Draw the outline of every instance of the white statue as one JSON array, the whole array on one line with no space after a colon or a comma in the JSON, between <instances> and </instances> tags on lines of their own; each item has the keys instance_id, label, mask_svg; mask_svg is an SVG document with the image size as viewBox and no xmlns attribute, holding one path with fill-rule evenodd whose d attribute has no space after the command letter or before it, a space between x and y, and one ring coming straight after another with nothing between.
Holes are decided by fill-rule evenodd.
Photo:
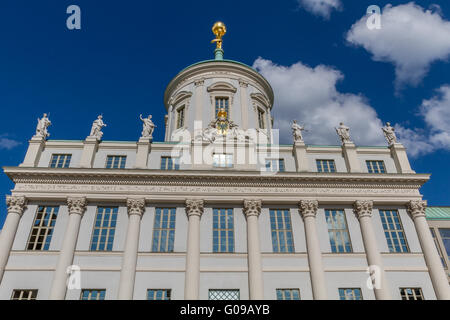
<instances>
[{"instance_id":1,"label":"white statue","mask_svg":"<svg viewBox=\"0 0 450 320\"><path fill-rule=\"evenodd\" d=\"M215 121L211 121L207 128L204 129L202 135L202 139L211 143L215 141L217 135L217 131Z\"/></svg>"},{"instance_id":2,"label":"white statue","mask_svg":"<svg viewBox=\"0 0 450 320\"><path fill-rule=\"evenodd\" d=\"M98 139L96 140L101 140L101 139L103 135L102 128L107 126L103 121L103 116L101 115L99 115L97 119L97 120L94 121L91 130L90 137L94 137Z\"/></svg>"},{"instance_id":3,"label":"white statue","mask_svg":"<svg viewBox=\"0 0 450 320\"><path fill-rule=\"evenodd\" d=\"M42 118L40 120L38 117L38 123L35 136L38 137L42 137L45 139L49 137L50 135L48 132L47 128L51 125L51 121L48 118L46 113L44 113Z\"/></svg>"},{"instance_id":4,"label":"white statue","mask_svg":"<svg viewBox=\"0 0 450 320\"><path fill-rule=\"evenodd\" d=\"M297 122L296 120L293 120L292 128L293 134L294 142L303 142L303 140L302 131L305 130L304 126L300 126Z\"/></svg>"},{"instance_id":5,"label":"white statue","mask_svg":"<svg viewBox=\"0 0 450 320\"><path fill-rule=\"evenodd\" d=\"M397 138L395 133L395 129L390 125L390 122L386 122L386 127L383 127L382 130L387 140L389 145L391 145L397 142Z\"/></svg>"},{"instance_id":6,"label":"white statue","mask_svg":"<svg viewBox=\"0 0 450 320\"><path fill-rule=\"evenodd\" d=\"M351 142L350 137L350 128L346 126L345 126L343 122L341 122L339 127L336 128L336 131L342 142L342 143Z\"/></svg>"},{"instance_id":7,"label":"white statue","mask_svg":"<svg viewBox=\"0 0 450 320\"><path fill-rule=\"evenodd\" d=\"M153 136L154 128L156 127L152 120L151 121L152 115L149 115L148 118L142 118L142 113L140 116L140 120L144 123L143 124L142 138L153 138Z\"/></svg>"}]
</instances>

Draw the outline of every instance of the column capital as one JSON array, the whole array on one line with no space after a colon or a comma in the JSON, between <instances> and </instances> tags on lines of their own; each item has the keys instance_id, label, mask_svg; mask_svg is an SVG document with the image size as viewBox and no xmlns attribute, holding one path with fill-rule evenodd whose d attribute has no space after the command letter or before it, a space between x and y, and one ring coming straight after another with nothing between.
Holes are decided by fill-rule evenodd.
<instances>
[{"instance_id":1,"label":"column capital","mask_svg":"<svg viewBox=\"0 0 450 320\"><path fill-rule=\"evenodd\" d=\"M85 197L69 197L68 199L67 197L67 202L69 214L78 214L82 216L85 212L87 207L87 201Z\"/></svg>"},{"instance_id":2,"label":"column capital","mask_svg":"<svg viewBox=\"0 0 450 320\"><path fill-rule=\"evenodd\" d=\"M318 201L316 200L302 200L298 202L299 211L303 219L307 217L316 217L318 206Z\"/></svg>"},{"instance_id":3,"label":"column capital","mask_svg":"<svg viewBox=\"0 0 450 320\"><path fill-rule=\"evenodd\" d=\"M145 199L143 198L128 198L127 201L128 216L135 215L142 216L145 210Z\"/></svg>"},{"instance_id":4,"label":"column capital","mask_svg":"<svg viewBox=\"0 0 450 320\"><path fill-rule=\"evenodd\" d=\"M22 196L6 196L6 200L7 208L8 213L18 213L21 217L27 205L27 201L26 197Z\"/></svg>"},{"instance_id":5,"label":"column capital","mask_svg":"<svg viewBox=\"0 0 450 320\"><path fill-rule=\"evenodd\" d=\"M243 79L239 79L239 83L240 87L247 88L248 86L248 82L244 81Z\"/></svg>"},{"instance_id":6,"label":"column capital","mask_svg":"<svg viewBox=\"0 0 450 320\"><path fill-rule=\"evenodd\" d=\"M425 215L427 205L427 201L423 200L412 200L408 203L407 208L407 210L413 219L420 217L426 217L426 213Z\"/></svg>"},{"instance_id":7,"label":"column capital","mask_svg":"<svg viewBox=\"0 0 450 320\"><path fill-rule=\"evenodd\" d=\"M204 209L204 200L198 199L187 199L185 203L186 211L187 216L189 217L192 215L196 215L200 217L202 216Z\"/></svg>"},{"instance_id":8,"label":"column capital","mask_svg":"<svg viewBox=\"0 0 450 320\"><path fill-rule=\"evenodd\" d=\"M260 200L244 200L244 206L243 210L246 217L253 216L259 217L259 216L261 212L262 201Z\"/></svg>"},{"instance_id":9,"label":"column capital","mask_svg":"<svg viewBox=\"0 0 450 320\"><path fill-rule=\"evenodd\" d=\"M371 200L358 200L353 203L353 210L358 219L360 219L363 217L370 217L372 216L373 206L373 201Z\"/></svg>"}]
</instances>

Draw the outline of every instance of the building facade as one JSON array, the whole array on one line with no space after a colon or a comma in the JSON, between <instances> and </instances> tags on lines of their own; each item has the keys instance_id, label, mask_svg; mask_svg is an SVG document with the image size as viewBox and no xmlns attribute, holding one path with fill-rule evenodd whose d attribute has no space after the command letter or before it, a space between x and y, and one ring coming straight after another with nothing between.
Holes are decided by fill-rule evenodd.
<instances>
[{"instance_id":1,"label":"building facade","mask_svg":"<svg viewBox=\"0 0 450 320\"><path fill-rule=\"evenodd\" d=\"M390 145L383 147L355 146L344 123L336 129L343 144L338 146L306 145L302 136L303 126L293 123L293 144L279 145L271 113L274 101L271 85L257 71L239 62L224 59L220 36L214 59L197 63L181 71L169 84L164 95L166 111L165 142L152 141L155 128L150 116L142 119L144 129L138 142L115 142L103 140L104 121L101 116L93 123L90 135L83 141L49 140L47 129L51 123L45 114L40 120L23 162L18 167L5 167L4 171L16 186L7 197L8 213L0 238L0 299L258 299L450 299L448 279L442 263L448 263L448 252L439 251L426 220L426 204L418 189L429 180L429 175L416 173L410 166L405 148L396 139L389 125L384 129ZM448 239L442 236L438 241L441 248Z\"/></svg>"}]
</instances>

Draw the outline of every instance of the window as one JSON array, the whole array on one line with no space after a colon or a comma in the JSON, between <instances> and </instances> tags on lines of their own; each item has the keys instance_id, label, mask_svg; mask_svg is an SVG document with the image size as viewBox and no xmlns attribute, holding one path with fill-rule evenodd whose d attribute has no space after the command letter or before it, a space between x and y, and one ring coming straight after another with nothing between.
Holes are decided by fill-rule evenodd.
<instances>
[{"instance_id":1,"label":"window","mask_svg":"<svg viewBox=\"0 0 450 320\"><path fill-rule=\"evenodd\" d=\"M213 252L234 252L234 224L233 209L213 209Z\"/></svg>"},{"instance_id":2,"label":"window","mask_svg":"<svg viewBox=\"0 0 450 320\"><path fill-rule=\"evenodd\" d=\"M25 289L16 289L15 291L14 289L11 298L11 300L36 300L38 290L34 289L33 290Z\"/></svg>"},{"instance_id":3,"label":"window","mask_svg":"<svg viewBox=\"0 0 450 320\"><path fill-rule=\"evenodd\" d=\"M53 206L39 206L36 215L30 235L27 246L27 250L48 250L50 245L51 240L54 227L56 223L56 220L59 209L59 207Z\"/></svg>"},{"instance_id":4,"label":"window","mask_svg":"<svg viewBox=\"0 0 450 320\"><path fill-rule=\"evenodd\" d=\"M210 290L209 291L209 300L239 300L240 298L240 291L237 289L224 289L220 290L212 289Z\"/></svg>"},{"instance_id":5,"label":"window","mask_svg":"<svg viewBox=\"0 0 450 320\"><path fill-rule=\"evenodd\" d=\"M213 165L214 167L225 168L232 168L233 166L233 155L231 154L214 154L213 157Z\"/></svg>"},{"instance_id":6,"label":"window","mask_svg":"<svg viewBox=\"0 0 450 320\"><path fill-rule=\"evenodd\" d=\"M300 293L299 289L277 289L276 292L277 296L277 300L300 300Z\"/></svg>"},{"instance_id":7,"label":"window","mask_svg":"<svg viewBox=\"0 0 450 320\"><path fill-rule=\"evenodd\" d=\"M409 251L405 236L398 212L395 210L379 210L382 223L384 229L385 235L390 252L409 252Z\"/></svg>"},{"instance_id":8,"label":"window","mask_svg":"<svg viewBox=\"0 0 450 320\"><path fill-rule=\"evenodd\" d=\"M126 156L107 156L106 168L109 169L123 169L125 168L126 160Z\"/></svg>"},{"instance_id":9,"label":"window","mask_svg":"<svg viewBox=\"0 0 450 320\"><path fill-rule=\"evenodd\" d=\"M344 210L332 210L326 209L325 214L328 228L328 232L331 248L333 253L340 252L338 253L347 252L352 252L352 249Z\"/></svg>"},{"instance_id":10,"label":"window","mask_svg":"<svg viewBox=\"0 0 450 320\"><path fill-rule=\"evenodd\" d=\"M318 172L336 172L335 164L334 160L316 160L317 168Z\"/></svg>"},{"instance_id":11,"label":"window","mask_svg":"<svg viewBox=\"0 0 450 320\"><path fill-rule=\"evenodd\" d=\"M164 157L161 157L161 170L179 170L179 158L166 157L162 156Z\"/></svg>"},{"instance_id":12,"label":"window","mask_svg":"<svg viewBox=\"0 0 450 320\"><path fill-rule=\"evenodd\" d=\"M385 166L383 161L366 161L366 163L368 170L369 173L386 173Z\"/></svg>"},{"instance_id":13,"label":"window","mask_svg":"<svg viewBox=\"0 0 450 320\"><path fill-rule=\"evenodd\" d=\"M183 106L177 109L177 129L184 127L185 117L185 107Z\"/></svg>"},{"instance_id":14,"label":"window","mask_svg":"<svg viewBox=\"0 0 450 320\"><path fill-rule=\"evenodd\" d=\"M424 300L423 294L421 288L400 288L400 292L402 300Z\"/></svg>"},{"instance_id":15,"label":"window","mask_svg":"<svg viewBox=\"0 0 450 320\"><path fill-rule=\"evenodd\" d=\"M95 222L91 244L91 251L111 251L112 249L114 238L116 224L118 209L117 207L98 207Z\"/></svg>"},{"instance_id":16,"label":"window","mask_svg":"<svg viewBox=\"0 0 450 320\"><path fill-rule=\"evenodd\" d=\"M431 233L439 255L443 266L445 268L447 268L444 255L443 254L437 238L436 235L436 234L433 228L430 228Z\"/></svg>"},{"instance_id":17,"label":"window","mask_svg":"<svg viewBox=\"0 0 450 320\"><path fill-rule=\"evenodd\" d=\"M72 155L70 154L53 154L51 160L50 164L50 168L69 168L71 160Z\"/></svg>"},{"instance_id":18,"label":"window","mask_svg":"<svg viewBox=\"0 0 450 320\"><path fill-rule=\"evenodd\" d=\"M83 289L81 293L81 300L105 300L105 296L106 290L104 289Z\"/></svg>"},{"instance_id":19,"label":"window","mask_svg":"<svg viewBox=\"0 0 450 320\"><path fill-rule=\"evenodd\" d=\"M258 124L260 129L265 129L265 113L262 109L258 108Z\"/></svg>"},{"instance_id":20,"label":"window","mask_svg":"<svg viewBox=\"0 0 450 320\"><path fill-rule=\"evenodd\" d=\"M270 216L272 238L273 251L277 253L290 253L294 252L294 248L293 241L290 214L289 210L276 210L270 209Z\"/></svg>"},{"instance_id":21,"label":"window","mask_svg":"<svg viewBox=\"0 0 450 320\"><path fill-rule=\"evenodd\" d=\"M442 229L440 227L439 231L447 254L447 256L450 260L450 229L446 228L447 229Z\"/></svg>"},{"instance_id":22,"label":"window","mask_svg":"<svg viewBox=\"0 0 450 320\"><path fill-rule=\"evenodd\" d=\"M361 289L357 288L339 288L339 294L340 300L363 300L362 296Z\"/></svg>"},{"instance_id":23,"label":"window","mask_svg":"<svg viewBox=\"0 0 450 320\"><path fill-rule=\"evenodd\" d=\"M169 289L149 289L147 292L147 300L171 300L171 290Z\"/></svg>"},{"instance_id":24,"label":"window","mask_svg":"<svg viewBox=\"0 0 450 320\"><path fill-rule=\"evenodd\" d=\"M215 117L217 118L219 110L222 108L225 109L225 110L227 114L227 118L229 118L229 98L227 97L216 97L215 100Z\"/></svg>"},{"instance_id":25,"label":"window","mask_svg":"<svg viewBox=\"0 0 450 320\"><path fill-rule=\"evenodd\" d=\"M176 208L156 208L154 226L153 235L153 239L152 252L173 252L174 243L175 227L176 212Z\"/></svg>"},{"instance_id":26,"label":"window","mask_svg":"<svg viewBox=\"0 0 450 320\"><path fill-rule=\"evenodd\" d=\"M284 159L266 159L266 161L265 165L266 171L273 172L284 172L285 170L285 166Z\"/></svg>"}]
</instances>

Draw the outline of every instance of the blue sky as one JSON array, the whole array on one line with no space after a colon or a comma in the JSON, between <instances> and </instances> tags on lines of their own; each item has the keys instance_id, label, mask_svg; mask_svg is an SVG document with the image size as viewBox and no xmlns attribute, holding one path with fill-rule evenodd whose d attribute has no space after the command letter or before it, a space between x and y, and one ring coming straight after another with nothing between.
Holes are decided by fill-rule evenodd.
<instances>
[{"instance_id":1,"label":"blue sky","mask_svg":"<svg viewBox=\"0 0 450 320\"><path fill-rule=\"evenodd\" d=\"M445 97L446 83L450 85L447 38L450 3L446 1L403 1L327 0L320 8L308 6L309 0L263 1L194 1L190 2L146 1L61 1L14 1L0 2L0 103L2 115L0 119L0 166L15 166L21 163L26 152L28 139L34 134L37 118L48 111L53 124L49 129L52 139L82 140L88 135L92 121L102 112L107 125L103 139L137 141L141 130L138 114L152 114L156 125L155 140L163 141L163 95L165 87L180 70L195 62L213 58L211 25L219 19L229 28L224 40L225 57L255 66L272 82L276 97L274 108L280 116L279 125L283 125L283 113L307 122L310 113L324 114L322 103L338 113L353 129L353 137L356 144L384 144L382 137L374 133L380 121L394 123L401 134L401 139L413 153L412 166L418 173L432 173L432 179L421 190L430 205L450 205L448 197L449 164L448 121L450 104ZM367 34L357 22L364 18L368 6L374 4L383 8L390 3L384 24L378 34ZM338 143L331 125L308 124L311 132L305 137L307 143L322 141L332 144ZM320 99L300 90L291 102L281 92L283 83L299 83L300 89L310 79L315 81ZM67 30L66 25L66 8L73 3L81 7L81 30ZM396 23L396 15L416 14L415 27L405 33ZM13 185L3 173L0 177L0 193L9 194ZM6 209L3 199L0 203L0 226L4 220ZM429 32L425 28L435 22L437 31ZM425 9L430 9L431 23L425 20ZM328 85L327 98L322 102L322 92ZM329 128L322 132L319 127Z\"/></svg>"}]
</instances>

